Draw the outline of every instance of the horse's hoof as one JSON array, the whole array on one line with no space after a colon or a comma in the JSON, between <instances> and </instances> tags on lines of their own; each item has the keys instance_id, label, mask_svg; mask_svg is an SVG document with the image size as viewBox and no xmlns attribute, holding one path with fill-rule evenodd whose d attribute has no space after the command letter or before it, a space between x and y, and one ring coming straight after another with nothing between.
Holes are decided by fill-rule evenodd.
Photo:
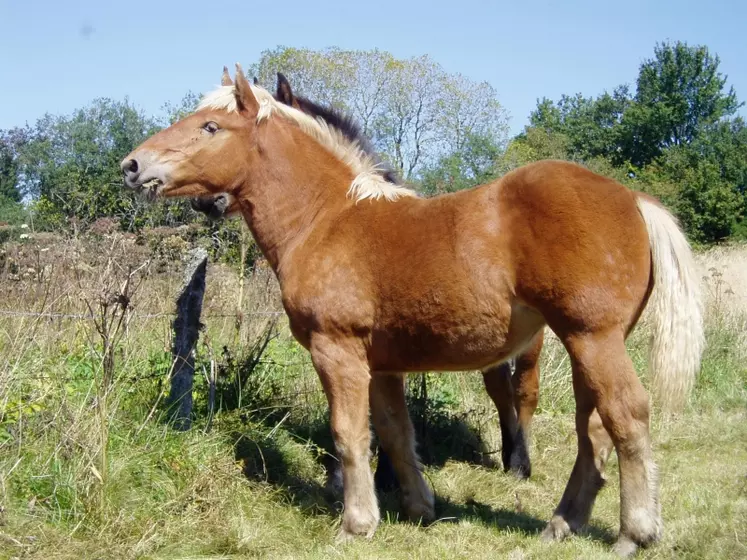
<instances>
[{"instance_id":1,"label":"horse's hoof","mask_svg":"<svg viewBox=\"0 0 747 560\"><path fill-rule=\"evenodd\" d=\"M627 558L631 557L637 552L638 546L635 542L628 538L624 536L620 536L617 541L613 547L613 552L617 555L622 558Z\"/></svg>"},{"instance_id":2,"label":"horse's hoof","mask_svg":"<svg viewBox=\"0 0 747 560\"><path fill-rule=\"evenodd\" d=\"M512 464L509 470L513 475L519 479L525 480L530 478L531 474L531 465L527 463L528 464L520 464L516 465Z\"/></svg>"},{"instance_id":3,"label":"horse's hoof","mask_svg":"<svg viewBox=\"0 0 747 560\"><path fill-rule=\"evenodd\" d=\"M367 512L360 510L356 510L346 509L343 514L342 525L337 537L337 542L347 542L357 537L362 536L369 539L374 535L379 522L378 512Z\"/></svg>"},{"instance_id":4,"label":"horse's hoof","mask_svg":"<svg viewBox=\"0 0 747 560\"><path fill-rule=\"evenodd\" d=\"M554 516L543 531L540 538L544 541L561 541L571 534L572 530L566 521L562 517Z\"/></svg>"},{"instance_id":5,"label":"horse's hoof","mask_svg":"<svg viewBox=\"0 0 747 560\"><path fill-rule=\"evenodd\" d=\"M335 545L342 545L346 544L355 540L356 536L348 532L341 528L338 532L336 536L334 541Z\"/></svg>"},{"instance_id":6,"label":"horse's hoof","mask_svg":"<svg viewBox=\"0 0 747 560\"><path fill-rule=\"evenodd\" d=\"M414 501L403 499L403 508L409 520L416 522L422 522L423 525L429 525L435 518L435 509L433 497L431 493L422 500Z\"/></svg>"}]
</instances>

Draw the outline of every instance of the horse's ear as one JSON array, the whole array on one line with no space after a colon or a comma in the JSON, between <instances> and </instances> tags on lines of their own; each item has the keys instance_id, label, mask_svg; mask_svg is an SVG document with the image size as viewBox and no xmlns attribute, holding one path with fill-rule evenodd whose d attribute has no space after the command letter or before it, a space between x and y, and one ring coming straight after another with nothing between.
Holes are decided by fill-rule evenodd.
<instances>
[{"instance_id":1,"label":"horse's ear","mask_svg":"<svg viewBox=\"0 0 747 560\"><path fill-rule=\"evenodd\" d=\"M259 81L257 77L255 76L253 79L253 85L257 86L259 85Z\"/></svg>"},{"instance_id":2,"label":"horse's ear","mask_svg":"<svg viewBox=\"0 0 747 560\"><path fill-rule=\"evenodd\" d=\"M276 96L279 101L284 104L298 109L299 105L294 96L289 82L285 76L279 72L277 74L277 89Z\"/></svg>"},{"instance_id":3,"label":"horse's ear","mask_svg":"<svg viewBox=\"0 0 747 560\"><path fill-rule=\"evenodd\" d=\"M221 85L224 86L229 86L233 85L233 82L229 74L228 69L226 66L224 66L221 81Z\"/></svg>"},{"instance_id":4,"label":"horse's ear","mask_svg":"<svg viewBox=\"0 0 747 560\"><path fill-rule=\"evenodd\" d=\"M259 110L259 104L246 77L243 72L241 65L237 63L236 65L235 88L235 95L239 111L246 111L255 114L257 114Z\"/></svg>"}]
</instances>

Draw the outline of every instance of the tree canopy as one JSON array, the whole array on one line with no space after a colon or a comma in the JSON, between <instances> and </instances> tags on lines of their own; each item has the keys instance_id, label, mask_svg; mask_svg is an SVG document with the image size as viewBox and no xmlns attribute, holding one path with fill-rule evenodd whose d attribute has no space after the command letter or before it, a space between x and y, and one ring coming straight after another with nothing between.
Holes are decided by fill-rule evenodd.
<instances>
[{"instance_id":1,"label":"tree canopy","mask_svg":"<svg viewBox=\"0 0 747 560\"><path fill-rule=\"evenodd\" d=\"M747 159L744 120L736 114L741 105L733 88L726 86L727 78L719 70L720 60L704 46L690 46L682 42L656 44L653 58L644 61L639 68L635 93L623 85L595 97L563 95L558 102L542 99L530 116L530 124L511 144L503 157L523 163L535 157L557 157L581 162L660 198L675 211L694 240L708 242L720 240L742 232L741 220L745 202Z\"/></svg>"},{"instance_id":2,"label":"tree canopy","mask_svg":"<svg viewBox=\"0 0 747 560\"><path fill-rule=\"evenodd\" d=\"M300 49L281 46L262 52L247 74L273 90L278 70L286 74L297 93L352 113L381 155L399 170L402 177L429 196L458 190L494 179L519 165L545 158L569 159L658 197L676 213L694 241L709 242L747 234L742 222L747 186L747 127L738 112L742 104L720 69L720 59L705 46L665 42L655 46L652 57L640 65L634 88L622 84L596 96L566 94L556 101L540 98L521 134L508 139L508 116L491 84L446 71L428 56L400 59L382 50ZM117 216L125 229L200 219L183 202L146 207L120 189L118 161L149 134L193 111L199 97L190 91L177 104L166 103L159 117L145 115L126 100L97 99L70 115L45 115L32 126L0 131L0 220L19 209L31 210L39 227L82 227L103 216Z\"/></svg>"},{"instance_id":3,"label":"tree canopy","mask_svg":"<svg viewBox=\"0 0 747 560\"><path fill-rule=\"evenodd\" d=\"M398 59L389 53L378 50L354 51L333 48L317 51L284 47L262 52L259 61L248 69L266 87L275 89L276 72L280 71L288 77L296 92L316 101L327 103L352 114L375 145L397 168L405 179L416 180L421 171L441 158L463 150L464 145L472 135L488 138L498 146L507 142L508 121L506 112L497 100L497 91L486 82L476 82L458 74L450 74L428 56Z\"/></svg>"}]
</instances>

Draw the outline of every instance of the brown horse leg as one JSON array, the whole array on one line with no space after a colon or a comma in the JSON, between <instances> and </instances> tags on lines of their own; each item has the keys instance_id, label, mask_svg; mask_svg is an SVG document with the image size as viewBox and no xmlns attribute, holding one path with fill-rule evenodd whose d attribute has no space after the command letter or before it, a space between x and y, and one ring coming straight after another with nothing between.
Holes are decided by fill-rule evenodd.
<instances>
[{"instance_id":1,"label":"brown horse leg","mask_svg":"<svg viewBox=\"0 0 747 560\"><path fill-rule=\"evenodd\" d=\"M382 492L387 492L395 490L400 487L394 468L388 455L382 446L378 445L378 456L377 467L374 476L374 481L376 490Z\"/></svg>"},{"instance_id":2,"label":"brown horse leg","mask_svg":"<svg viewBox=\"0 0 747 560\"><path fill-rule=\"evenodd\" d=\"M528 450L529 446L531 422L538 404L539 392L539 360L544 340L544 331L540 331L528 350L516 358L515 372L512 381L514 392L514 405L518 414L518 427L514 442L514 448L510 458L510 469L523 478L528 478L531 474L531 464Z\"/></svg>"},{"instance_id":3,"label":"brown horse leg","mask_svg":"<svg viewBox=\"0 0 747 560\"><path fill-rule=\"evenodd\" d=\"M511 471L521 478L528 478L531 474L531 465L528 450L529 431L532 418L537 406L539 389L539 367L538 363L543 343L543 332L541 331L526 352L516 358L516 371L512 377L508 362L498 365L483 371L484 384L489 395L498 409L502 440L502 459L505 471Z\"/></svg>"},{"instance_id":4,"label":"brown horse leg","mask_svg":"<svg viewBox=\"0 0 747 560\"><path fill-rule=\"evenodd\" d=\"M600 428L589 425L595 405L603 426L614 444L618 455L620 475L620 534L615 549L623 557L634 553L639 545L644 546L659 539L662 528L658 495L658 483L657 470L652 457L649 433L649 408L648 397L625 350L624 337L621 332L614 331L603 335L599 333L567 338L565 342L573 364L573 381L577 404L577 430L579 442L578 457L562 500L544 534L547 538L562 538L571 530L576 530L588 520L596 494L603 483L599 461L609 455L594 446L606 440Z\"/></svg>"},{"instance_id":5,"label":"brown horse leg","mask_svg":"<svg viewBox=\"0 0 747 560\"><path fill-rule=\"evenodd\" d=\"M518 431L518 422L513 400L513 391L510 365L506 362L490 367L482 372L485 388L493 401L498 411L502 442L502 460L505 471L509 471L513 466L511 461L515 454L515 448ZM527 477L528 473L523 469L516 469L516 475L522 477Z\"/></svg>"},{"instance_id":6,"label":"brown horse leg","mask_svg":"<svg viewBox=\"0 0 747 560\"><path fill-rule=\"evenodd\" d=\"M422 474L420 465L415 449L415 440L414 429L406 407L404 379L404 375L373 374L370 386L370 398L373 422L380 441L381 448L385 450L389 457L396 473L402 490L402 505L408 517L413 520L422 519L427 522L434 518L434 497Z\"/></svg>"},{"instance_id":7,"label":"brown horse leg","mask_svg":"<svg viewBox=\"0 0 747 560\"><path fill-rule=\"evenodd\" d=\"M575 465L561 501L543 534L544 539L562 540L572 532L576 532L588 522L597 493L603 486L606 480L604 469L613 445L612 441L603 426L599 415L595 409L589 410L589 403L585 402L581 405L577 398L576 424L579 448Z\"/></svg>"},{"instance_id":8,"label":"brown horse leg","mask_svg":"<svg viewBox=\"0 0 747 560\"><path fill-rule=\"evenodd\" d=\"M342 468L344 499L344 509L341 529L338 539L345 540L356 535L372 536L379 522L380 516L370 465L369 389L370 375L363 346L359 346L352 342L336 342L320 335L312 339L311 350L312 359L325 391L330 408L331 431Z\"/></svg>"},{"instance_id":9,"label":"brown horse leg","mask_svg":"<svg viewBox=\"0 0 747 560\"><path fill-rule=\"evenodd\" d=\"M374 484L377 492L388 492L396 490L400 487L396 474L389 458L386 452L381 445L377 445L377 454L378 455L377 466L374 475ZM325 485L328 491L334 495L342 496L342 472L340 462L334 457L325 456L324 465L327 472L327 481Z\"/></svg>"}]
</instances>

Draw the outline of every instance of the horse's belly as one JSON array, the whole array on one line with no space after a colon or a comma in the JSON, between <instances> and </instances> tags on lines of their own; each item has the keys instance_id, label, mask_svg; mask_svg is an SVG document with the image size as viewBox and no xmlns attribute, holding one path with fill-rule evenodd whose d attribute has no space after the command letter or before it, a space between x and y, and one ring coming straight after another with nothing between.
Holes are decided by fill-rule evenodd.
<instances>
[{"instance_id":1,"label":"horse's belly","mask_svg":"<svg viewBox=\"0 0 747 560\"><path fill-rule=\"evenodd\" d=\"M401 320L393 325L379 325L372 333L370 358L372 369L378 371L398 371L465 370L482 369L490 365L504 361L522 352L545 323L543 317L535 310L517 303L511 306L510 312L494 314L476 314L462 321L425 322L415 319L411 321Z\"/></svg>"}]
</instances>

